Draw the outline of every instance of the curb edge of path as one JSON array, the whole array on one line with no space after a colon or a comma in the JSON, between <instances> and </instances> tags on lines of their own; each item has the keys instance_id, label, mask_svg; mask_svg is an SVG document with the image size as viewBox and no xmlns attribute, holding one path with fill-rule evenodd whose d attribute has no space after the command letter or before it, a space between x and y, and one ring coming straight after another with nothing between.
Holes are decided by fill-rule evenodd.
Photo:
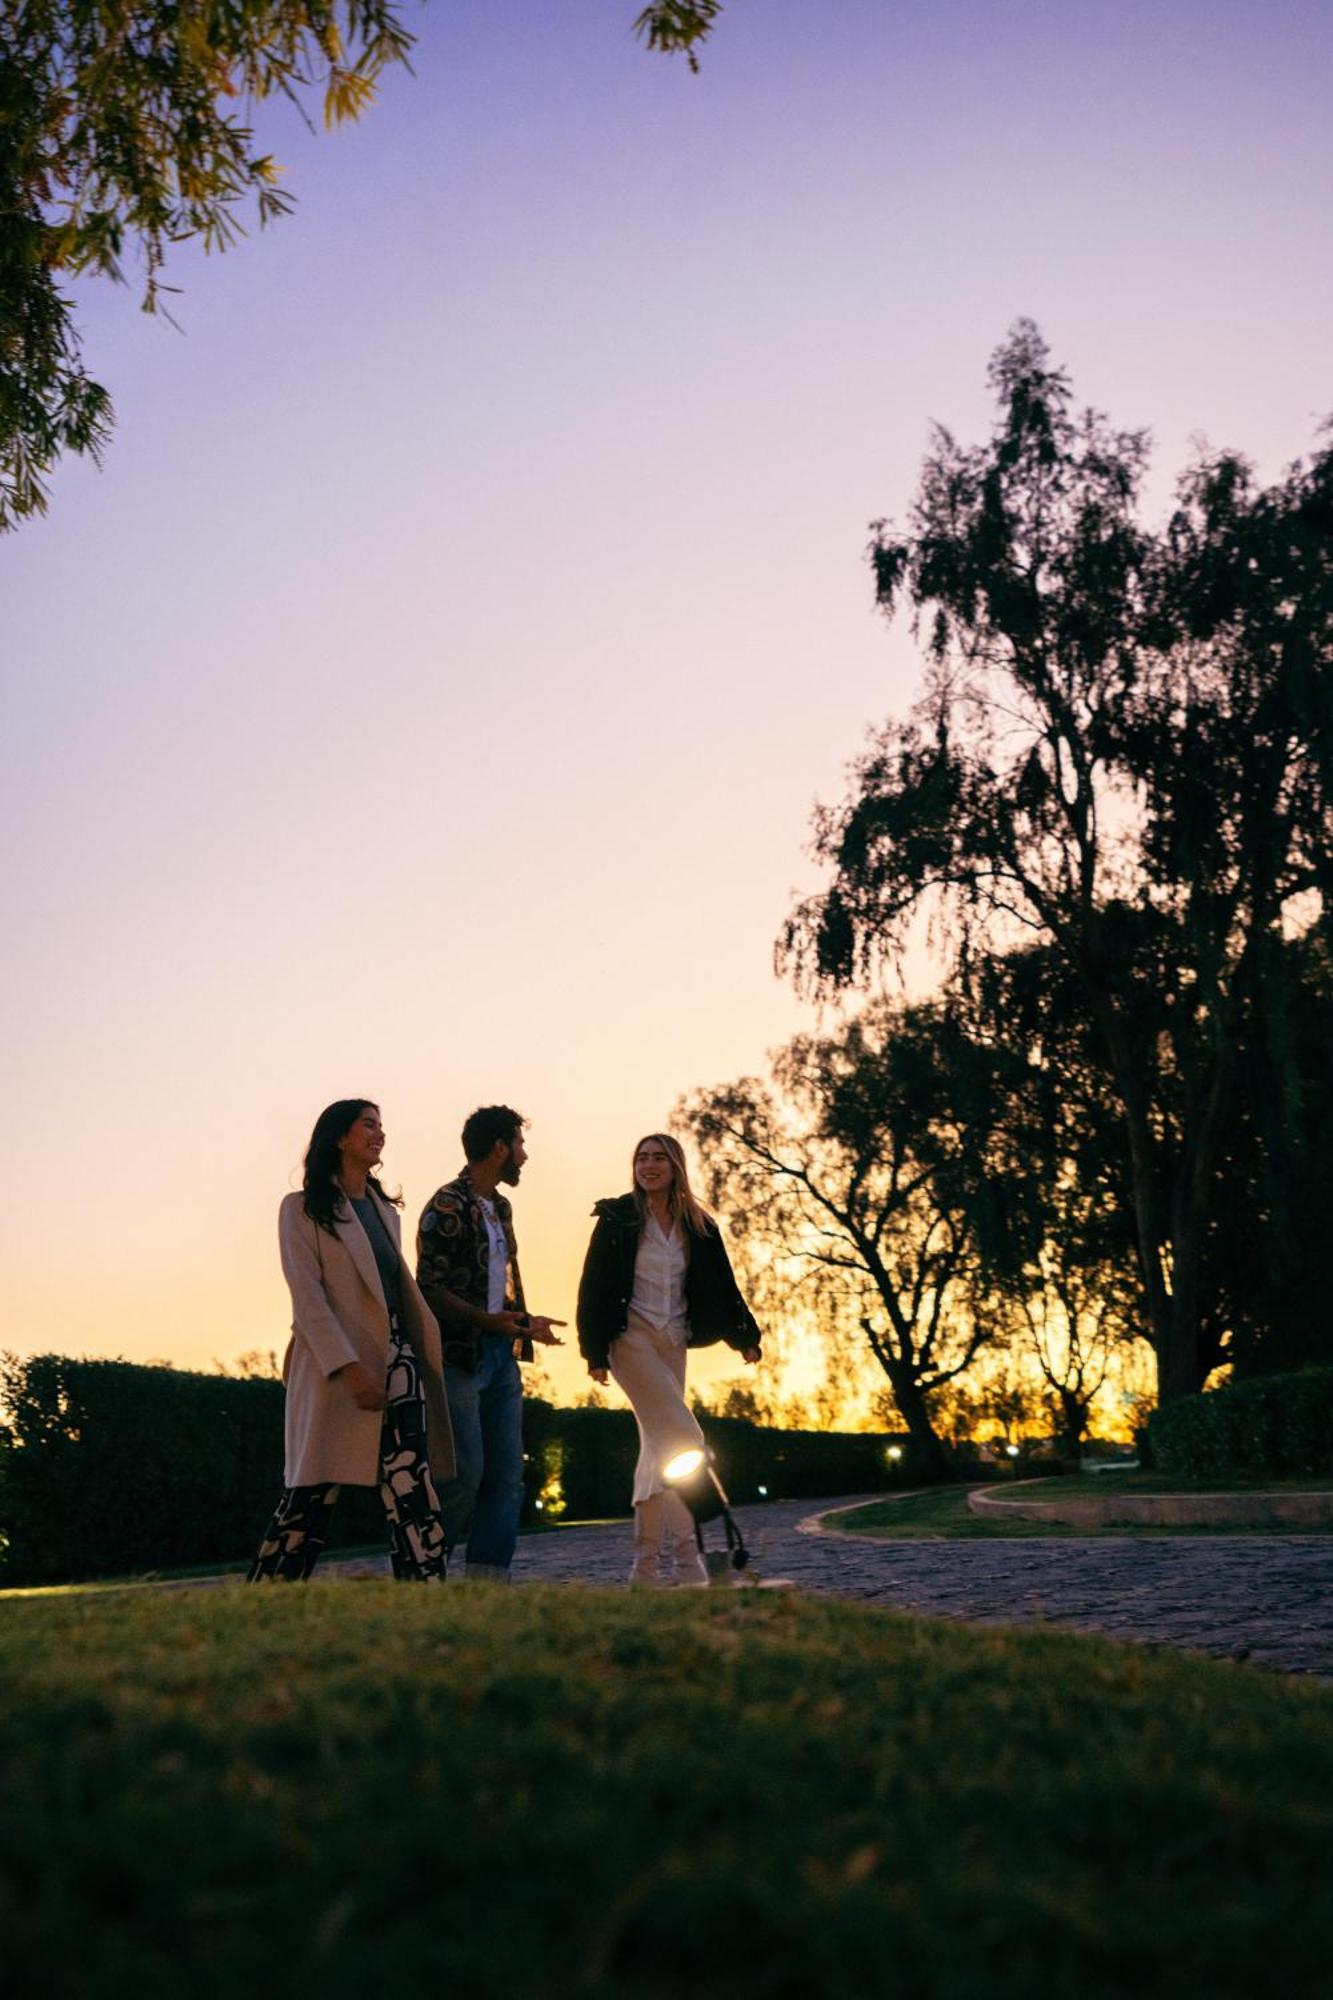
<instances>
[{"instance_id":1,"label":"curb edge of path","mask_svg":"<svg viewBox=\"0 0 1333 2000\"><path fill-rule=\"evenodd\" d=\"M806 1535L846 1538L847 1531L827 1524L839 1516L885 1500L906 1501L932 1489L920 1488L893 1492L868 1494L806 1516L795 1524L795 1531Z\"/></svg>"}]
</instances>

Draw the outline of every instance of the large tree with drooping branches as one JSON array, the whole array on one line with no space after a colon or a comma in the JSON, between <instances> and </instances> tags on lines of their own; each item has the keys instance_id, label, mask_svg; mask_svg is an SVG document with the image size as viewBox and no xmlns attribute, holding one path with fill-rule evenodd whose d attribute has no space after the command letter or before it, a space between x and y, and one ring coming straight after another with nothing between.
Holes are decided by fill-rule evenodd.
<instances>
[{"instance_id":1,"label":"large tree with drooping branches","mask_svg":"<svg viewBox=\"0 0 1333 2000\"><path fill-rule=\"evenodd\" d=\"M1267 488L1234 452L1203 453L1181 480L1168 521L1154 529L1140 515L1147 439L1073 407L1070 385L1032 324L1023 321L996 354L990 371L999 411L991 437L971 447L938 430L906 530L877 524L872 549L879 603L889 614L909 606L926 649L927 689L912 716L885 729L856 768L849 798L817 815L815 849L831 873L826 887L794 910L779 943L779 961L814 993L853 989L902 956L924 912L934 914L948 978L965 981L981 958L1028 940L1050 954L1067 976L1050 987L1086 1013L1122 1120L1141 1277L1163 1398L1198 1390L1220 1354L1221 1317L1210 1309L1208 1246L1236 1112L1245 1028L1289 935L1326 920L1333 865L1333 450L1325 448Z\"/></svg>"}]
</instances>

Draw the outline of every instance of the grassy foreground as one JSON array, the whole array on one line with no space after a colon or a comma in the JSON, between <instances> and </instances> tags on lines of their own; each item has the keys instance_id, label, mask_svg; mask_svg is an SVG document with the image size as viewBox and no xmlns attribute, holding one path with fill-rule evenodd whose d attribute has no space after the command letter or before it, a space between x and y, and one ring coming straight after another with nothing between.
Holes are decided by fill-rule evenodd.
<instances>
[{"instance_id":1,"label":"grassy foreground","mask_svg":"<svg viewBox=\"0 0 1333 2000\"><path fill-rule=\"evenodd\" d=\"M1047 1631L979 1631L784 1593L466 1592L373 1583L253 1592L238 1587L10 1601L0 1606L0 1920L8 1993L221 1996L538 1996L792 1996L1106 1996L1320 1991L1333 1950L1333 1690Z\"/></svg>"},{"instance_id":2,"label":"grassy foreground","mask_svg":"<svg viewBox=\"0 0 1333 2000\"><path fill-rule=\"evenodd\" d=\"M1025 1519L1021 1517L989 1518L971 1513L967 1505L968 1486L954 1485L874 1502L837 1515L829 1523L836 1531L885 1539L1008 1539L1038 1537L1096 1537L1185 1536L1243 1534L1325 1534L1328 1528L1267 1523L1244 1526L1217 1524L1130 1524L1120 1521L1094 1527ZM1188 1490L1179 1482L1131 1484L1134 1474L1063 1478L1049 1481L1051 1499L1093 1496L1110 1499L1117 1493L1136 1491L1178 1492ZM1272 1483L1265 1486L1199 1486L1196 1491L1279 1491ZM1020 1490L1005 1483L987 1489L999 1498L1020 1497ZM1022 1497L1043 1499L1039 1486L1021 1488ZM1291 1486L1291 1490L1318 1490L1320 1481Z\"/></svg>"}]
</instances>

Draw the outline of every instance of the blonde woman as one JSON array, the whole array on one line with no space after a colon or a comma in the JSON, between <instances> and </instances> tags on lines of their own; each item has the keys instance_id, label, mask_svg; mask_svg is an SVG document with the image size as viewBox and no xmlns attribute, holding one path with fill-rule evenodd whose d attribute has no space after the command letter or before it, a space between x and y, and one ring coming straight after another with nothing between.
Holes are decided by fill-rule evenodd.
<instances>
[{"instance_id":1,"label":"blonde woman","mask_svg":"<svg viewBox=\"0 0 1333 2000\"><path fill-rule=\"evenodd\" d=\"M677 1583L707 1583L688 1508L664 1482L662 1466L684 1447L704 1444L701 1430L685 1400L686 1350L724 1340L752 1364L760 1359L760 1333L735 1279L718 1227L692 1194L683 1150L672 1136L655 1132L640 1140L633 1153L631 1193L596 1202L595 1221L579 1288L577 1320L580 1347L594 1381L605 1384L610 1375L627 1396L638 1423L640 1448L633 1489L635 1524L632 1584L661 1582L661 1560L674 1558Z\"/></svg>"}]
</instances>

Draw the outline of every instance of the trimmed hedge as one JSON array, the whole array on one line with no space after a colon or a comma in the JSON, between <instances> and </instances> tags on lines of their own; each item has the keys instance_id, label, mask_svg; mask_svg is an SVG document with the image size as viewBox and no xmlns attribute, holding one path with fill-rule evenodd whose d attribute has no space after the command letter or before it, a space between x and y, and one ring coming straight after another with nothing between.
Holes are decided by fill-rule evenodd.
<instances>
[{"instance_id":1,"label":"trimmed hedge","mask_svg":"<svg viewBox=\"0 0 1333 2000\"><path fill-rule=\"evenodd\" d=\"M769 1499L814 1497L880 1491L904 1483L908 1475L905 1439L899 1442L904 1455L897 1461L887 1459L887 1438L878 1434L815 1433L774 1430L701 1412L700 1416L729 1500L738 1505ZM525 1446L528 1462L526 1519L584 1519L627 1514L638 1448L637 1427L629 1410L561 1409L531 1400L525 1404Z\"/></svg>"},{"instance_id":2,"label":"trimmed hedge","mask_svg":"<svg viewBox=\"0 0 1333 2000\"><path fill-rule=\"evenodd\" d=\"M48 1355L20 1362L7 1356L0 1371L6 1422L0 1433L0 1578L7 1584L51 1582L238 1560L253 1552L282 1488L283 1388L271 1379L238 1379L155 1366ZM334 1514L334 1539L343 1545L383 1535L382 1513L374 1493L348 1490Z\"/></svg>"},{"instance_id":3,"label":"trimmed hedge","mask_svg":"<svg viewBox=\"0 0 1333 2000\"><path fill-rule=\"evenodd\" d=\"M1333 1476L1333 1368L1319 1368L1276 1376L1243 1380L1209 1392L1175 1401L1154 1412L1145 1428L1152 1465L1168 1474L1192 1478L1265 1476L1269 1477Z\"/></svg>"},{"instance_id":4,"label":"trimmed hedge","mask_svg":"<svg viewBox=\"0 0 1333 2000\"><path fill-rule=\"evenodd\" d=\"M243 1560L252 1554L281 1489L283 1392L281 1384L126 1363L48 1356L0 1362L0 1583L39 1584ZM638 1445L634 1418L626 1410L562 1409L531 1399L525 1405L525 1525L627 1514ZM767 1431L737 1420L704 1418L722 1478L733 1501L795 1497L878 1491L905 1481L908 1461L889 1462L883 1436ZM386 1534L376 1492L348 1487L334 1512L331 1547L382 1542Z\"/></svg>"}]
</instances>

